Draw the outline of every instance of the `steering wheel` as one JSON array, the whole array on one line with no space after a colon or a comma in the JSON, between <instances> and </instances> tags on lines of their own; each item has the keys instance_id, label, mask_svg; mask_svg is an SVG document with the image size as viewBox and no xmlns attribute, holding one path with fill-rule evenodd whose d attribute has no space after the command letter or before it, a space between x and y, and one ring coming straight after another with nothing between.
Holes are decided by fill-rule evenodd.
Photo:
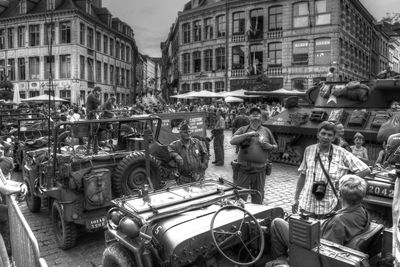
<instances>
[{"instance_id":1,"label":"steering wheel","mask_svg":"<svg viewBox=\"0 0 400 267\"><path fill-rule=\"evenodd\" d=\"M265 245L265 240L262 229L257 220L252 214L245 209L237 206L232 205L228 205L221 208L213 215L210 226L210 231L212 238L214 244L217 249L221 255L231 262L237 265L247 266L256 263L261 257L263 253ZM232 225L230 229L232 231L226 231L216 230L214 224L217 216L224 210L237 210L243 213L243 217L238 228ZM243 248L251 258L251 261L245 262L240 262L235 259L233 259L224 252L224 247L233 243L238 240L242 244ZM243 234L245 223L246 221L250 226L255 226L257 235L255 236L250 236L250 241L249 239L246 243L243 239ZM251 243L257 240L259 238L260 240L260 246L258 254L255 257L250 250L248 246ZM218 235L218 238L215 236Z\"/></svg>"}]
</instances>

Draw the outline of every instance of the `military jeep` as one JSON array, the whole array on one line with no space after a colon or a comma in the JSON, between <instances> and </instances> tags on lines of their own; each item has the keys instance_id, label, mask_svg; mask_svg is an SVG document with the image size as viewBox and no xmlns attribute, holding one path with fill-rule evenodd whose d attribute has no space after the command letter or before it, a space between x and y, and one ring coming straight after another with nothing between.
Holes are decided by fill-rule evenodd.
<instances>
[{"instance_id":1,"label":"military jeep","mask_svg":"<svg viewBox=\"0 0 400 267\"><path fill-rule=\"evenodd\" d=\"M105 216L113 198L133 194L142 188L144 184L149 184L150 188L156 189L160 187L160 173L158 161L148 153L149 139L157 140L160 130L161 120L157 117L148 115L124 119L107 119L57 123L54 129L51 146L44 147L26 152L24 157L23 178L28 186L28 193L26 199L27 205L31 212L39 212L42 206L49 209L52 217L55 236L59 247L63 249L67 249L74 246L77 236L78 227L91 231L105 228Z\"/></svg>"},{"instance_id":2,"label":"military jeep","mask_svg":"<svg viewBox=\"0 0 400 267\"><path fill-rule=\"evenodd\" d=\"M106 220L108 229L105 233L106 248L103 254L103 267L153 267L166 266L170 267L185 266L229 267L234 266L263 266L272 259L270 226L273 218L282 218L284 214L282 208L244 202L241 197L245 194L254 194L258 191L240 188L222 178L218 180L208 180L176 186L151 192L144 188L139 195L119 198L112 201L114 206L108 212ZM320 223L302 214L289 217L289 266L319 266L323 267L360 266L385 266L383 259L391 254L391 233L381 235L384 226L372 222L366 231L356 236L343 246L320 238Z\"/></svg>"}]
</instances>

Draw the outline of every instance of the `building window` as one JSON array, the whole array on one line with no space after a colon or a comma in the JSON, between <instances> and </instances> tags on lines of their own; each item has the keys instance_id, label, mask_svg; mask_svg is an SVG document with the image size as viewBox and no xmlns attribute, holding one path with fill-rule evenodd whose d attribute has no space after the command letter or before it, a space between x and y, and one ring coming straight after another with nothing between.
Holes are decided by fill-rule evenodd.
<instances>
[{"instance_id":1,"label":"building window","mask_svg":"<svg viewBox=\"0 0 400 267\"><path fill-rule=\"evenodd\" d=\"M331 43L329 38L321 38L315 40L315 55L314 60L316 65L327 65L331 64Z\"/></svg>"},{"instance_id":2,"label":"building window","mask_svg":"<svg viewBox=\"0 0 400 267\"><path fill-rule=\"evenodd\" d=\"M114 56L114 39L110 38L110 56Z\"/></svg>"},{"instance_id":3,"label":"building window","mask_svg":"<svg viewBox=\"0 0 400 267\"><path fill-rule=\"evenodd\" d=\"M245 32L245 12L235 12L237 13L233 13L233 35L243 35Z\"/></svg>"},{"instance_id":4,"label":"building window","mask_svg":"<svg viewBox=\"0 0 400 267\"><path fill-rule=\"evenodd\" d=\"M212 83L210 82L204 82L203 85L203 90L213 91L212 90Z\"/></svg>"},{"instance_id":5,"label":"building window","mask_svg":"<svg viewBox=\"0 0 400 267\"><path fill-rule=\"evenodd\" d=\"M182 55L183 59L183 73L185 74L190 73L190 54L188 53L186 53Z\"/></svg>"},{"instance_id":6,"label":"building window","mask_svg":"<svg viewBox=\"0 0 400 267\"><path fill-rule=\"evenodd\" d=\"M71 90L60 90L60 97L66 99L70 99L71 97Z\"/></svg>"},{"instance_id":7,"label":"building window","mask_svg":"<svg viewBox=\"0 0 400 267\"><path fill-rule=\"evenodd\" d=\"M85 58L84 56L80 56L80 79L84 80L85 78Z\"/></svg>"},{"instance_id":8,"label":"building window","mask_svg":"<svg viewBox=\"0 0 400 267\"><path fill-rule=\"evenodd\" d=\"M32 80L36 80L40 78L40 64L39 57L30 57L29 60L29 78Z\"/></svg>"},{"instance_id":9,"label":"building window","mask_svg":"<svg viewBox=\"0 0 400 267\"><path fill-rule=\"evenodd\" d=\"M201 53L199 51L195 51L194 53L193 51L193 72L201 72Z\"/></svg>"},{"instance_id":10,"label":"building window","mask_svg":"<svg viewBox=\"0 0 400 267\"><path fill-rule=\"evenodd\" d=\"M299 90L305 90L307 87L307 79L305 78L296 78L292 79L292 89Z\"/></svg>"},{"instance_id":11,"label":"building window","mask_svg":"<svg viewBox=\"0 0 400 267\"><path fill-rule=\"evenodd\" d=\"M25 45L25 26L19 26L17 29L17 39L18 37L17 43L18 47L24 47Z\"/></svg>"},{"instance_id":12,"label":"building window","mask_svg":"<svg viewBox=\"0 0 400 267\"><path fill-rule=\"evenodd\" d=\"M71 78L71 56L69 55L60 55L60 78Z\"/></svg>"},{"instance_id":13,"label":"building window","mask_svg":"<svg viewBox=\"0 0 400 267\"><path fill-rule=\"evenodd\" d=\"M264 22L263 9L255 9L257 10L252 10L250 13L250 24L247 33L250 39L259 39L263 38L263 28Z\"/></svg>"},{"instance_id":14,"label":"building window","mask_svg":"<svg viewBox=\"0 0 400 267\"><path fill-rule=\"evenodd\" d=\"M5 49L5 29L0 29L0 49Z\"/></svg>"},{"instance_id":15,"label":"building window","mask_svg":"<svg viewBox=\"0 0 400 267\"><path fill-rule=\"evenodd\" d=\"M114 83L114 66L112 65L110 65L110 84L113 85Z\"/></svg>"},{"instance_id":16,"label":"building window","mask_svg":"<svg viewBox=\"0 0 400 267\"><path fill-rule=\"evenodd\" d=\"M126 46L126 60L129 64L131 62L130 55L130 47L128 46Z\"/></svg>"},{"instance_id":17,"label":"building window","mask_svg":"<svg viewBox=\"0 0 400 267\"><path fill-rule=\"evenodd\" d=\"M212 18L206 18L204 21L204 38L205 40L209 40L213 38L213 22Z\"/></svg>"},{"instance_id":18,"label":"building window","mask_svg":"<svg viewBox=\"0 0 400 267\"><path fill-rule=\"evenodd\" d=\"M308 27L310 26L309 21L309 9L308 2L301 2L293 4L293 27L295 28L304 27Z\"/></svg>"},{"instance_id":19,"label":"building window","mask_svg":"<svg viewBox=\"0 0 400 267\"><path fill-rule=\"evenodd\" d=\"M54 66L55 61L54 60L54 56L48 57L50 56L45 56L44 60L45 62L44 71L45 69L44 76L45 79L54 78L55 64ZM52 73L52 76L50 76L50 73Z\"/></svg>"},{"instance_id":20,"label":"building window","mask_svg":"<svg viewBox=\"0 0 400 267\"><path fill-rule=\"evenodd\" d=\"M97 31L96 32L96 48L95 46L96 51L99 51L100 53L101 49L101 33Z\"/></svg>"},{"instance_id":21,"label":"building window","mask_svg":"<svg viewBox=\"0 0 400 267\"><path fill-rule=\"evenodd\" d=\"M19 1L20 14L26 14L27 12L27 0L23 0Z\"/></svg>"},{"instance_id":22,"label":"building window","mask_svg":"<svg viewBox=\"0 0 400 267\"><path fill-rule=\"evenodd\" d=\"M295 65L308 65L308 41L306 40L301 40L299 41L294 41L293 44L293 55L292 64Z\"/></svg>"},{"instance_id":23,"label":"building window","mask_svg":"<svg viewBox=\"0 0 400 267\"><path fill-rule=\"evenodd\" d=\"M48 23L46 24L45 25L45 33L44 44L47 45L51 44L52 45L54 44L55 32L55 28L54 23Z\"/></svg>"},{"instance_id":24,"label":"building window","mask_svg":"<svg viewBox=\"0 0 400 267\"><path fill-rule=\"evenodd\" d=\"M193 22L193 35L195 43L197 41L201 41L201 21L199 20Z\"/></svg>"},{"instance_id":25,"label":"building window","mask_svg":"<svg viewBox=\"0 0 400 267\"><path fill-rule=\"evenodd\" d=\"M60 43L64 44L67 43L71 43L71 22L69 21L65 22L61 22L60 25Z\"/></svg>"},{"instance_id":26,"label":"building window","mask_svg":"<svg viewBox=\"0 0 400 267\"><path fill-rule=\"evenodd\" d=\"M225 37L226 33L226 24L225 15L220 15L216 17L217 33L217 37Z\"/></svg>"},{"instance_id":27,"label":"building window","mask_svg":"<svg viewBox=\"0 0 400 267\"><path fill-rule=\"evenodd\" d=\"M103 35L103 53L106 54L108 53L108 39L107 35Z\"/></svg>"},{"instance_id":28,"label":"building window","mask_svg":"<svg viewBox=\"0 0 400 267\"><path fill-rule=\"evenodd\" d=\"M186 43L190 43L191 40L190 35L191 35L190 28L190 23L184 23L182 26L183 37L183 41L184 45Z\"/></svg>"},{"instance_id":29,"label":"building window","mask_svg":"<svg viewBox=\"0 0 400 267\"><path fill-rule=\"evenodd\" d=\"M211 49L210 49L204 51L204 67L205 71L212 71L213 69L212 51Z\"/></svg>"},{"instance_id":30,"label":"building window","mask_svg":"<svg viewBox=\"0 0 400 267\"><path fill-rule=\"evenodd\" d=\"M232 47L232 69L244 69L244 62L245 58L244 47L242 46L236 46Z\"/></svg>"},{"instance_id":31,"label":"building window","mask_svg":"<svg viewBox=\"0 0 400 267\"><path fill-rule=\"evenodd\" d=\"M221 48L217 48L215 52L216 54L216 69L219 70L225 70L226 68L225 48L223 47L219 47Z\"/></svg>"},{"instance_id":32,"label":"building window","mask_svg":"<svg viewBox=\"0 0 400 267\"><path fill-rule=\"evenodd\" d=\"M104 83L108 83L108 64L106 63L104 63L103 72L104 79Z\"/></svg>"},{"instance_id":33,"label":"building window","mask_svg":"<svg viewBox=\"0 0 400 267\"><path fill-rule=\"evenodd\" d=\"M80 41L79 41L81 45L85 45L85 24L81 23L80 24Z\"/></svg>"},{"instance_id":34,"label":"building window","mask_svg":"<svg viewBox=\"0 0 400 267\"><path fill-rule=\"evenodd\" d=\"M282 30L282 6L275 6L269 8L269 14L268 19L269 17L268 26L268 30L271 31L275 31Z\"/></svg>"},{"instance_id":35,"label":"building window","mask_svg":"<svg viewBox=\"0 0 400 267\"><path fill-rule=\"evenodd\" d=\"M40 44L40 25L29 25L29 38L30 46L39 46Z\"/></svg>"},{"instance_id":36,"label":"building window","mask_svg":"<svg viewBox=\"0 0 400 267\"><path fill-rule=\"evenodd\" d=\"M25 80L26 78L26 73L25 62L25 58L18 58L18 68L19 80Z\"/></svg>"},{"instance_id":37,"label":"building window","mask_svg":"<svg viewBox=\"0 0 400 267\"><path fill-rule=\"evenodd\" d=\"M121 53L121 60L125 61L125 45L121 43L121 49L120 47Z\"/></svg>"},{"instance_id":38,"label":"building window","mask_svg":"<svg viewBox=\"0 0 400 267\"><path fill-rule=\"evenodd\" d=\"M93 59L89 58L87 58L88 74L88 80L93 82L94 80L94 68Z\"/></svg>"},{"instance_id":39,"label":"building window","mask_svg":"<svg viewBox=\"0 0 400 267\"><path fill-rule=\"evenodd\" d=\"M115 43L115 51L116 49L115 53L115 57L118 59L120 59L120 43L121 42L117 41Z\"/></svg>"},{"instance_id":40,"label":"building window","mask_svg":"<svg viewBox=\"0 0 400 267\"><path fill-rule=\"evenodd\" d=\"M328 13L327 6L327 1L325 0L317 0L315 3L315 14L316 12L315 19L315 25L323 25L330 24L331 22L331 15L332 14Z\"/></svg>"},{"instance_id":41,"label":"building window","mask_svg":"<svg viewBox=\"0 0 400 267\"><path fill-rule=\"evenodd\" d=\"M29 97L35 97L40 95L40 92L38 91L29 91Z\"/></svg>"},{"instance_id":42,"label":"building window","mask_svg":"<svg viewBox=\"0 0 400 267\"><path fill-rule=\"evenodd\" d=\"M126 87L128 87L129 89L130 85L130 70L126 70Z\"/></svg>"},{"instance_id":43,"label":"building window","mask_svg":"<svg viewBox=\"0 0 400 267\"><path fill-rule=\"evenodd\" d=\"M120 84L120 68L118 67L116 67L116 85L119 86Z\"/></svg>"},{"instance_id":44,"label":"building window","mask_svg":"<svg viewBox=\"0 0 400 267\"><path fill-rule=\"evenodd\" d=\"M193 83L192 86L192 91L200 91L200 83Z\"/></svg>"},{"instance_id":45,"label":"building window","mask_svg":"<svg viewBox=\"0 0 400 267\"><path fill-rule=\"evenodd\" d=\"M88 27L87 30L87 47L91 49L93 49L94 33L93 29Z\"/></svg>"},{"instance_id":46,"label":"building window","mask_svg":"<svg viewBox=\"0 0 400 267\"><path fill-rule=\"evenodd\" d=\"M100 61L96 61L96 82L101 83L101 73L102 75L101 68L101 63Z\"/></svg>"},{"instance_id":47,"label":"building window","mask_svg":"<svg viewBox=\"0 0 400 267\"><path fill-rule=\"evenodd\" d=\"M15 59L8 59L8 72L7 76L9 80L14 81L15 81Z\"/></svg>"},{"instance_id":48,"label":"building window","mask_svg":"<svg viewBox=\"0 0 400 267\"><path fill-rule=\"evenodd\" d=\"M217 81L219 82L215 82L215 92L220 92L225 90L224 82L222 81Z\"/></svg>"},{"instance_id":49,"label":"building window","mask_svg":"<svg viewBox=\"0 0 400 267\"><path fill-rule=\"evenodd\" d=\"M183 92L189 92L190 90L190 85L186 83L184 83L183 85L182 83L181 90Z\"/></svg>"},{"instance_id":50,"label":"building window","mask_svg":"<svg viewBox=\"0 0 400 267\"><path fill-rule=\"evenodd\" d=\"M8 28L8 48L14 48L14 28Z\"/></svg>"},{"instance_id":51,"label":"building window","mask_svg":"<svg viewBox=\"0 0 400 267\"><path fill-rule=\"evenodd\" d=\"M47 10L54 10L55 8L55 0L47 0Z\"/></svg>"},{"instance_id":52,"label":"building window","mask_svg":"<svg viewBox=\"0 0 400 267\"><path fill-rule=\"evenodd\" d=\"M121 87L125 86L125 71L122 67L121 69L121 73L120 77L121 75L120 86L123 86Z\"/></svg>"},{"instance_id":53,"label":"building window","mask_svg":"<svg viewBox=\"0 0 400 267\"><path fill-rule=\"evenodd\" d=\"M263 46L260 44L256 44L258 45L251 45L250 48L249 70L249 74L252 75L258 75L262 74L263 70Z\"/></svg>"},{"instance_id":54,"label":"building window","mask_svg":"<svg viewBox=\"0 0 400 267\"><path fill-rule=\"evenodd\" d=\"M282 43L280 42L276 43L272 43L268 44L268 66L275 67L282 66Z\"/></svg>"}]
</instances>

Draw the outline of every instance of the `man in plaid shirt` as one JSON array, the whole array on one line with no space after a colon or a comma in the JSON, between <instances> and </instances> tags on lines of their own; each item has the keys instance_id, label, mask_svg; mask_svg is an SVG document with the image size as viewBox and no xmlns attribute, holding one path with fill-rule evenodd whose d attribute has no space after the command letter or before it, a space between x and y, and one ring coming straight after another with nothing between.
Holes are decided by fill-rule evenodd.
<instances>
[{"instance_id":1,"label":"man in plaid shirt","mask_svg":"<svg viewBox=\"0 0 400 267\"><path fill-rule=\"evenodd\" d=\"M318 219L323 219L329 216L335 209L338 203L338 199L335 193L338 189L333 189L326 176L321 165L323 166L330 178L332 184L335 188L338 182L341 177L350 172L360 177L364 177L370 173L369 167L350 152L341 147L332 144L336 133L336 126L330 122L324 121L319 125L317 137L318 143L307 147L304 152L303 160L299 168L300 176L297 184L292 211L295 213L299 209L311 214L310 216ZM325 185L325 191L321 199L317 199L316 188L316 183Z\"/></svg>"}]
</instances>

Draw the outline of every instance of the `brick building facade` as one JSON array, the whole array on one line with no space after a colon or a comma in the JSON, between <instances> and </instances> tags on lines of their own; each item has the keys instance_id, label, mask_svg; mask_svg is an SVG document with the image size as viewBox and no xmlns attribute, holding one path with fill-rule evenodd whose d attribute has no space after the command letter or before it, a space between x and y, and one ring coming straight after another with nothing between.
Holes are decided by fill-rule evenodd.
<instances>
[{"instance_id":1,"label":"brick building facade","mask_svg":"<svg viewBox=\"0 0 400 267\"><path fill-rule=\"evenodd\" d=\"M113 18L109 11L102 7L101 0L92 1L84 0L18 0L13 1L3 1L0 10L0 73L3 79L8 79L18 86L22 98L27 98L50 92L60 97L67 99L72 103L85 104L87 95L96 86L103 87L102 98L103 102L112 94L116 95L118 103L129 103L133 101L136 81L135 68L138 52L134 37L133 31L128 25L117 18ZM50 86L50 75L53 79L51 90Z\"/></svg>"},{"instance_id":2,"label":"brick building facade","mask_svg":"<svg viewBox=\"0 0 400 267\"><path fill-rule=\"evenodd\" d=\"M186 4L182 12L179 12L175 27L177 31L171 31L162 51L169 51L165 47L178 37L179 43L179 51L176 55L179 65L179 92L198 90L225 91L243 89L271 90L281 88L305 90L314 83L324 79L330 67L335 67L338 80L345 81L370 79L388 65L389 58L388 45L388 37L375 26L376 22L372 16L358 0L310 0L306 1L290 0L277 1L267 0L250 1L230 0L192 0ZM267 86L258 86L261 77L267 77ZM171 72L167 67L166 72Z\"/></svg>"}]
</instances>

